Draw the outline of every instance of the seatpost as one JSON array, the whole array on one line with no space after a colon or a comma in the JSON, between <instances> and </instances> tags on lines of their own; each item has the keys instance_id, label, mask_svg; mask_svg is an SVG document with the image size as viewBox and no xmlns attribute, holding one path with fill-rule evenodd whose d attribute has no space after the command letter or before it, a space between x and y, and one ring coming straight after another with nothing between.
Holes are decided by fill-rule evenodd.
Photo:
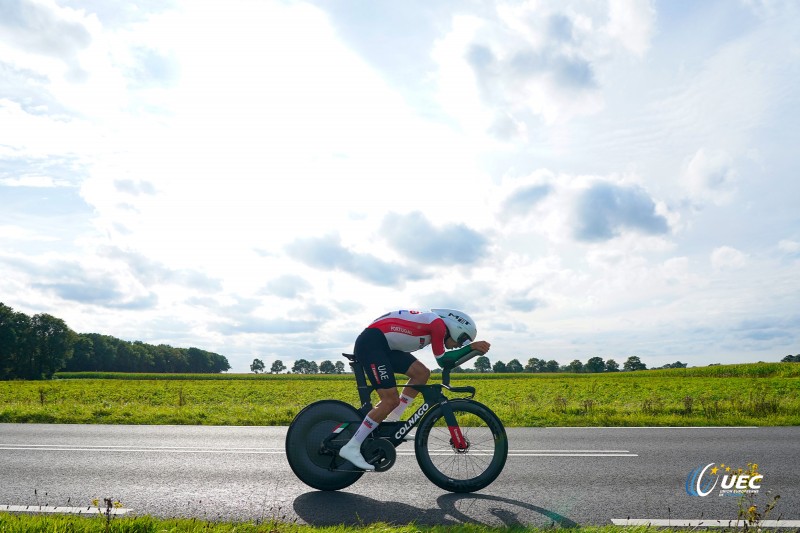
<instances>
[{"instance_id":1,"label":"seatpost","mask_svg":"<svg viewBox=\"0 0 800 533\"><path fill-rule=\"evenodd\" d=\"M348 354L344 354L350 361L350 365L355 377L360 401L363 409L367 406L366 412L372 409L371 400L371 395L372 387L368 386L364 372L364 368L359 361L355 359L355 357Z\"/></svg>"}]
</instances>

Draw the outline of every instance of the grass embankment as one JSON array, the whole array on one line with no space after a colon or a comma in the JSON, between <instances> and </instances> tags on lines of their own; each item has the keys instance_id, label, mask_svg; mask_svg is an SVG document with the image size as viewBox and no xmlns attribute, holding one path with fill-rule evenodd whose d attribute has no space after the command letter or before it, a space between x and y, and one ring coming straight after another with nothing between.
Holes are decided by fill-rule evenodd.
<instances>
[{"instance_id":1,"label":"grass embankment","mask_svg":"<svg viewBox=\"0 0 800 533\"><path fill-rule=\"evenodd\" d=\"M477 400L491 407L507 426L611 426L800 425L800 363L759 363L755 364L603 374L455 374L453 384L473 384L477 389ZM333 398L357 405L358 399L352 375L331 376L261 375L225 375L203 376L181 375L85 374L61 374L57 380L46 382L0 382L0 422L140 424L273 425L288 425L299 410L315 400Z\"/></svg>"},{"instance_id":2,"label":"grass embankment","mask_svg":"<svg viewBox=\"0 0 800 533\"><path fill-rule=\"evenodd\" d=\"M414 525L398 526L386 524L374 524L356 527L343 525L326 527L320 527L272 522L260 524L248 523L222 523L183 519L159 519L151 517L129 517L113 518L106 529L106 521L104 517L89 518L79 516L13 515L0 512L0 531L7 533L26 533L32 531L42 532L103 533L108 531L126 533L512 533L543 533L552 532L553 528L538 528L516 527L503 528L469 524L445 526L420 526ZM569 529L574 533L652 533L655 529L642 526L638 527L624 528L615 526L588 526ZM697 529L681 529L659 528L659 531L688 533Z\"/></svg>"}]
</instances>

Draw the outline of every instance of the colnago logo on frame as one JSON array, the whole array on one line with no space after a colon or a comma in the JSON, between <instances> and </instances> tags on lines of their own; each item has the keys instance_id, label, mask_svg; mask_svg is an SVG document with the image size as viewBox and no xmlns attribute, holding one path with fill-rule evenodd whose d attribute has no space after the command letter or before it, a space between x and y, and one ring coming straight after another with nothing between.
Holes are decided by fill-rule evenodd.
<instances>
[{"instance_id":1,"label":"colnago logo on frame","mask_svg":"<svg viewBox=\"0 0 800 533\"><path fill-rule=\"evenodd\" d=\"M758 470L758 463L748 463L746 468L736 468L724 463L710 463L698 467L691 471L686 480L686 491L690 496L707 497L718 489L718 496L740 496L744 494L758 494L764 477Z\"/></svg>"},{"instance_id":2,"label":"colnago logo on frame","mask_svg":"<svg viewBox=\"0 0 800 533\"><path fill-rule=\"evenodd\" d=\"M406 422L395 434L395 438L398 439L402 438L420 419L427 411L429 407L428 403L426 402L415 412L413 416L409 418Z\"/></svg>"}]
</instances>

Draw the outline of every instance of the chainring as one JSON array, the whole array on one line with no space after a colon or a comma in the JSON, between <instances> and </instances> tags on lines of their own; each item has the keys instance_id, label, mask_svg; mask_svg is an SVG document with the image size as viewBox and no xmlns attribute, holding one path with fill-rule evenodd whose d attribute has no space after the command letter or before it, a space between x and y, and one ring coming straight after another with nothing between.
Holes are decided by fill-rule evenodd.
<instances>
[{"instance_id":1,"label":"chainring","mask_svg":"<svg viewBox=\"0 0 800 533\"><path fill-rule=\"evenodd\" d=\"M394 464L396 460L396 452L395 448L387 439L369 439L362 445L362 454L367 462L374 465L377 472L383 472L391 468Z\"/></svg>"}]
</instances>

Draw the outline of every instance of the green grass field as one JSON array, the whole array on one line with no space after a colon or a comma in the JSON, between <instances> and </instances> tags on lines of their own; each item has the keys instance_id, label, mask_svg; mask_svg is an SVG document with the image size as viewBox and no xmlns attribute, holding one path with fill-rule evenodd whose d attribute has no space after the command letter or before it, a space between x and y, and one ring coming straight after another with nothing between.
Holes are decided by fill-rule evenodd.
<instances>
[{"instance_id":1,"label":"green grass field","mask_svg":"<svg viewBox=\"0 0 800 533\"><path fill-rule=\"evenodd\" d=\"M454 374L453 384L473 384L478 390L476 399L492 408L507 426L601 426L800 425L800 363L758 363L752 364L605 374ZM356 405L358 401L353 375L205 375L150 375L82 373L58 375L59 379L45 382L0 382L0 422L141 424L288 425L299 410L315 400L334 398Z\"/></svg>"},{"instance_id":2,"label":"green grass field","mask_svg":"<svg viewBox=\"0 0 800 533\"><path fill-rule=\"evenodd\" d=\"M800 363L761 363L756 364L595 375L589 374L456 374L453 384L472 384L478 389L477 399L491 407L508 426L579 426L800 425ZM303 406L318 399L337 398L356 405L357 397L353 376L235 375L159 375L82 373L58 375L59 379L45 382L0 382L0 422L148 424L286 425ZM181 519L164 520L148 516L115 518L44 515L19 515L0 512L0 532L17 533L32 531L70 532L197 533L267 532L272 533L456 533L543 532L551 528L497 528L471 524L435 527L411 525L367 524L357 527L347 526L317 527L270 521L263 523L228 523ZM609 526L573 528L576 533L647 533L655 530L647 527L625 528ZM660 531L690 531L666 528Z\"/></svg>"},{"instance_id":3,"label":"green grass field","mask_svg":"<svg viewBox=\"0 0 800 533\"><path fill-rule=\"evenodd\" d=\"M27 533L33 531L41 532L98 533L110 532L129 533L512 533L542 533L555 531L551 528L514 527L502 528L471 524L452 526L418 526L413 524L402 526L377 523L355 527L346 525L321 527L273 522L267 522L262 524L248 523L228 523L183 519L159 519L151 517L132 517L112 518L106 529L106 520L102 517L15 515L0 512L0 530L4 533ZM642 526L638 527L624 528L613 526L587 526L573 528L568 531L576 533L652 533L655 529ZM659 528L659 531L688 533L695 530L683 529Z\"/></svg>"}]
</instances>

